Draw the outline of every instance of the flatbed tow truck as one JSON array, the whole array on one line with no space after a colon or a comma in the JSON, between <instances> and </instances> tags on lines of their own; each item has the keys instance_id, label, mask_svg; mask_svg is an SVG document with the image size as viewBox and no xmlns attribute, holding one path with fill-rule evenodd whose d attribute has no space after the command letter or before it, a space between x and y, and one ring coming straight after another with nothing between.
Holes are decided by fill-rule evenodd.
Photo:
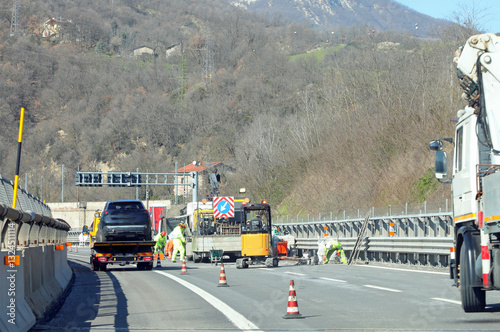
<instances>
[{"instance_id":1,"label":"flatbed tow truck","mask_svg":"<svg viewBox=\"0 0 500 332\"><path fill-rule=\"evenodd\" d=\"M138 240L106 240L102 235L98 234L100 229L101 215L101 211L96 211L94 215L94 220L91 226L89 247L90 245L90 263L94 271L106 271L108 265L118 265L123 266L132 264L137 265L138 270L151 270L153 267L153 251L156 242L152 240L149 234L149 238ZM121 201L116 204L120 204L124 207L131 205L130 201ZM127 227L128 223L122 222L122 225L117 227ZM145 231L150 233L150 229ZM122 218L122 215L117 216ZM135 226L129 222L133 227ZM114 234L112 230L111 234Z\"/></svg>"},{"instance_id":2,"label":"flatbed tow truck","mask_svg":"<svg viewBox=\"0 0 500 332\"><path fill-rule=\"evenodd\" d=\"M90 262L94 271L104 271L107 269L107 265L112 265L114 264L122 266L132 264L136 264L139 270L151 270L153 266L153 248L156 242L152 241L121 241L117 242L91 242L90 246L91 252Z\"/></svg>"}]
</instances>

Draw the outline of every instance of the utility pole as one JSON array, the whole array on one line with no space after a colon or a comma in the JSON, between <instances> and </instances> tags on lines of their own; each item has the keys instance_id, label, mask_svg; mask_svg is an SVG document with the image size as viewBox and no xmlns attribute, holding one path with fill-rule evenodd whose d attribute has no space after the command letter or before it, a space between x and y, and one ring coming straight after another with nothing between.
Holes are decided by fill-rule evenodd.
<instances>
[{"instance_id":1,"label":"utility pole","mask_svg":"<svg viewBox=\"0 0 500 332\"><path fill-rule=\"evenodd\" d=\"M179 82L179 92L178 97L179 101L183 99L187 84L186 71L186 58L184 52L183 41L181 41L181 57L180 70L181 70Z\"/></svg>"},{"instance_id":2,"label":"utility pole","mask_svg":"<svg viewBox=\"0 0 500 332\"><path fill-rule=\"evenodd\" d=\"M11 23L10 36L12 36L17 35L18 31L19 11L20 6L19 1L20 0L13 0L13 4L12 13Z\"/></svg>"},{"instance_id":3,"label":"utility pole","mask_svg":"<svg viewBox=\"0 0 500 332\"><path fill-rule=\"evenodd\" d=\"M213 75L214 66L213 55L213 51L214 45L211 39L211 31L209 27L207 27L205 39L204 53L203 70L203 81L206 85L210 83L211 83Z\"/></svg>"}]
</instances>

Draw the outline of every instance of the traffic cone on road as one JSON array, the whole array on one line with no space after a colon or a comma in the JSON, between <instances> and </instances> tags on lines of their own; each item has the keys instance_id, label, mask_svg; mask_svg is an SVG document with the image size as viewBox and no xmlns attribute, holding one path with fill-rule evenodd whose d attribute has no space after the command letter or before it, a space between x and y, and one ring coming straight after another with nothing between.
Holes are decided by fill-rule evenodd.
<instances>
[{"instance_id":1,"label":"traffic cone on road","mask_svg":"<svg viewBox=\"0 0 500 332\"><path fill-rule=\"evenodd\" d=\"M78 246L75 246L75 253L79 252L78 251Z\"/></svg>"},{"instance_id":2,"label":"traffic cone on road","mask_svg":"<svg viewBox=\"0 0 500 332\"><path fill-rule=\"evenodd\" d=\"M183 259L182 265L181 274L186 274L187 271L185 259Z\"/></svg>"},{"instance_id":3,"label":"traffic cone on road","mask_svg":"<svg viewBox=\"0 0 500 332\"><path fill-rule=\"evenodd\" d=\"M226 279L224 265L225 264L221 263L220 277L218 287L229 287L229 286Z\"/></svg>"},{"instance_id":4,"label":"traffic cone on road","mask_svg":"<svg viewBox=\"0 0 500 332\"><path fill-rule=\"evenodd\" d=\"M296 293L294 287L294 281L292 280L290 281L289 296L288 301L287 314L283 317L284 319L303 318L303 316L299 313L298 304L296 297Z\"/></svg>"},{"instance_id":5,"label":"traffic cone on road","mask_svg":"<svg viewBox=\"0 0 500 332\"><path fill-rule=\"evenodd\" d=\"M72 246L71 245L67 246L69 247L69 252L72 252Z\"/></svg>"}]
</instances>

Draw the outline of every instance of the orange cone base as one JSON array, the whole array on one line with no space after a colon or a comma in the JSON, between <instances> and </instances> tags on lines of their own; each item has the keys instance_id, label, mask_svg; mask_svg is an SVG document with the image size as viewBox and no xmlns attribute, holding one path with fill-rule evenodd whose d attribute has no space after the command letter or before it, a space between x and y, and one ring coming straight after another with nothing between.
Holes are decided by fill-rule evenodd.
<instances>
[{"instance_id":1,"label":"orange cone base","mask_svg":"<svg viewBox=\"0 0 500 332\"><path fill-rule=\"evenodd\" d=\"M300 313L292 314L288 314L288 313L282 317L285 319L291 319L304 318Z\"/></svg>"}]
</instances>

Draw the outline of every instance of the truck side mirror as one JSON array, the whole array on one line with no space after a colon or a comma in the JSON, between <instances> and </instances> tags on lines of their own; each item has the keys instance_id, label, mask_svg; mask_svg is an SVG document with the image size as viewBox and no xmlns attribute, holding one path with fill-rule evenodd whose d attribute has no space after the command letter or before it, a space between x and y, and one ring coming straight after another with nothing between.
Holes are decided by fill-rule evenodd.
<instances>
[{"instance_id":1,"label":"truck side mirror","mask_svg":"<svg viewBox=\"0 0 500 332\"><path fill-rule=\"evenodd\" d=\"M443 148L443 144L441 140L434 140L429 143L429 146L430 150L435 151L441 151Z\"/></svg>"},{"instance_id":2,"label":"truck side mirror","mask_svg":"<svg viewBox=\"0 0 500 332\"><path fill-rule=\"evenodd\" d=\"M438 180L445 179L447 176L447 157L446 152L439 150L435 152L435 176Z\"/></svg>"}]
</instances>

